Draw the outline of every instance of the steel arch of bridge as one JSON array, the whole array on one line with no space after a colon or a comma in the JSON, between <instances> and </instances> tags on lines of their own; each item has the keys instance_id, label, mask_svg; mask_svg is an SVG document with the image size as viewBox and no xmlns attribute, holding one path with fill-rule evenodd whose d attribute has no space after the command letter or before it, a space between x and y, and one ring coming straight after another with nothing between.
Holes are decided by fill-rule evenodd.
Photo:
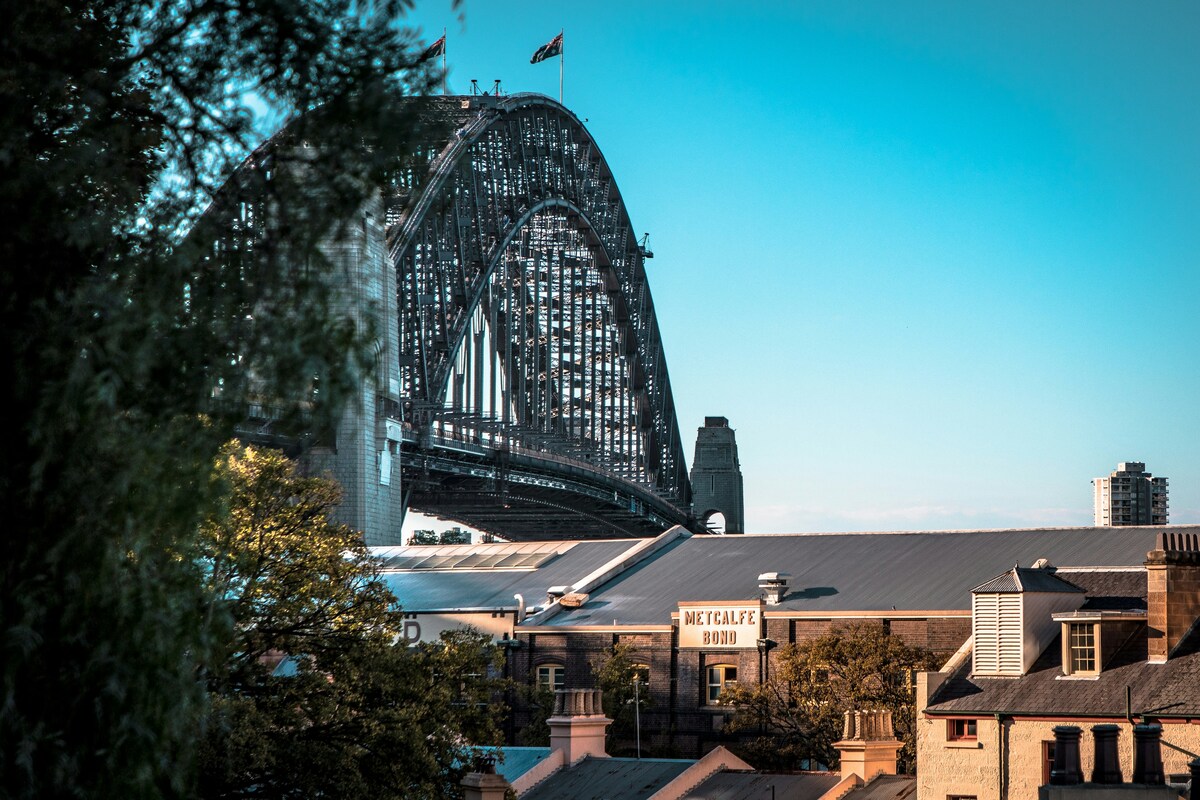
<instances>
[{"instance_id":1,"label":"steel arch of bridge","mask_svg":"<svg viewBox=\"0 0 1200 800\"><path fill-rule=\"evenodd\" d=\"M614 179L597 145L577 117L559 104L541 95L438 97L436 107L455 128L448 142L430 143L425 153L429 166L398 175L387 212L387 247L397 286L402 486L405 506L461 521L512 539L647 534L690 519L690 488L660 334L645 273L645 260Z\"/></svg>"}]
</instances>

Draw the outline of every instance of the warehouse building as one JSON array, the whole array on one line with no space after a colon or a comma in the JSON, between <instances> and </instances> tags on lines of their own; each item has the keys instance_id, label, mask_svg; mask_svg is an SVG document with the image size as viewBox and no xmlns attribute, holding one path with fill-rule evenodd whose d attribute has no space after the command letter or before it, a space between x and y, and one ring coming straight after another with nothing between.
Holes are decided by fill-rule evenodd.
<instances>
[{"instance_id":1,"label":"warehouse building","mask_svg":"<svg viewBox=\"0 0 1200 800\"><path fill-rule=\"evenodd\" d=\"M1044 558L1057 565L1092 568L1140 567L1161 531L1198 533L1199 527L1176 526L1125 528L1101 527L970 531L698 536L676 527L651 540L390 549L388 581L424 637L433 625L470 624L490 631L509 648L507 671L516 681L554 688L588 688L595 684L594 668L616 644L631 645L648 683L649 701L640 721L648 746L693 757L738 739L724 729L731 715L720 696L732 682L760 681L769 675L779 645L815 637L847 622L867 622L949 660L971 636L971 590L1018 564L1029 566ZM517 704L512 722L515 730L529 723L536 713ZM525 561L488 548L531 548Z\"/></svg>"}]
</instances>

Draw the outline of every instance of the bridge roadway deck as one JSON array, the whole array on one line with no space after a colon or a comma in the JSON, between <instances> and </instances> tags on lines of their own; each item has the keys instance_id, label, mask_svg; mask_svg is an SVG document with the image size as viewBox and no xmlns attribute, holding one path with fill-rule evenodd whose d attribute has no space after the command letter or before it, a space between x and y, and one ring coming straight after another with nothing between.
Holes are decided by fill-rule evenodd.
<instances>
[{"instance_id":1,"label":"bridge roadway deck","mask_svg":"<svg viewBox=\"0 0 1200 800\"><path fill-rule=\"evenodd\" d=\"M407 430L402 441L403 486L411 510L455 520L512 541L653 536L674 525L691 523L688 512L634 482L582 460L516 446L497 448L469 442L420 436Z\"/></svg>"}]
</instances>

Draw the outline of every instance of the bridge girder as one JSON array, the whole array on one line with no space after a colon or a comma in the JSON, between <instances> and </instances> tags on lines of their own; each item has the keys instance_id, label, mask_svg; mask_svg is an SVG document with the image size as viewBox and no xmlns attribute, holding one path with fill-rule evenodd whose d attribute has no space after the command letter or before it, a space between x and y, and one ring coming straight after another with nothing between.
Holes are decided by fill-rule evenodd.
<instances>
[{"instance_id":1,"label":"bridge girder","mask_svg":"<svg viewBox=\"0 0 1200 800\"><path fill-rule=\"evenodd\" d=\"M413 169L396 177L387 214L387 245L398 291L399 417L409 433L400 462L407 506L473 525L508 538L645 535L690 519L690 488L663 349L645 271L645 261L610 169L589 133L571 112L543 95L436 98L454 130L447 143L429 144L427 170ZM497 492L495 479L469 480L456 466L478 465L479 456L463 457L463 445L484 450L495 464L515 453L578 473L570 489L542 488L518 496L510 483Z\"/></svg>"}]
</instances>

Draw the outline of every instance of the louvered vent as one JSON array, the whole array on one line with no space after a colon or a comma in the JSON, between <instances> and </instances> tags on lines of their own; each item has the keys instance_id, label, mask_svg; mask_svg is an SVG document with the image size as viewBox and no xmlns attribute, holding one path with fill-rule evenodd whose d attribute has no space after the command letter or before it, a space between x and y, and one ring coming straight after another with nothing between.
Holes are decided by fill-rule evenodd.
<instances>
[{"instance_id":1,"label":"louvered vent","mask_svg":"<svg viewBox=\"0 0 1200 800\"><path fill-rule=\"evenodd\" d=\"M1021 675L1023 671L1022 601L1020 595L1015 593L990 593L973 595L973 645L974 672L978 674Z\"/></svg>"}]
</instances>

